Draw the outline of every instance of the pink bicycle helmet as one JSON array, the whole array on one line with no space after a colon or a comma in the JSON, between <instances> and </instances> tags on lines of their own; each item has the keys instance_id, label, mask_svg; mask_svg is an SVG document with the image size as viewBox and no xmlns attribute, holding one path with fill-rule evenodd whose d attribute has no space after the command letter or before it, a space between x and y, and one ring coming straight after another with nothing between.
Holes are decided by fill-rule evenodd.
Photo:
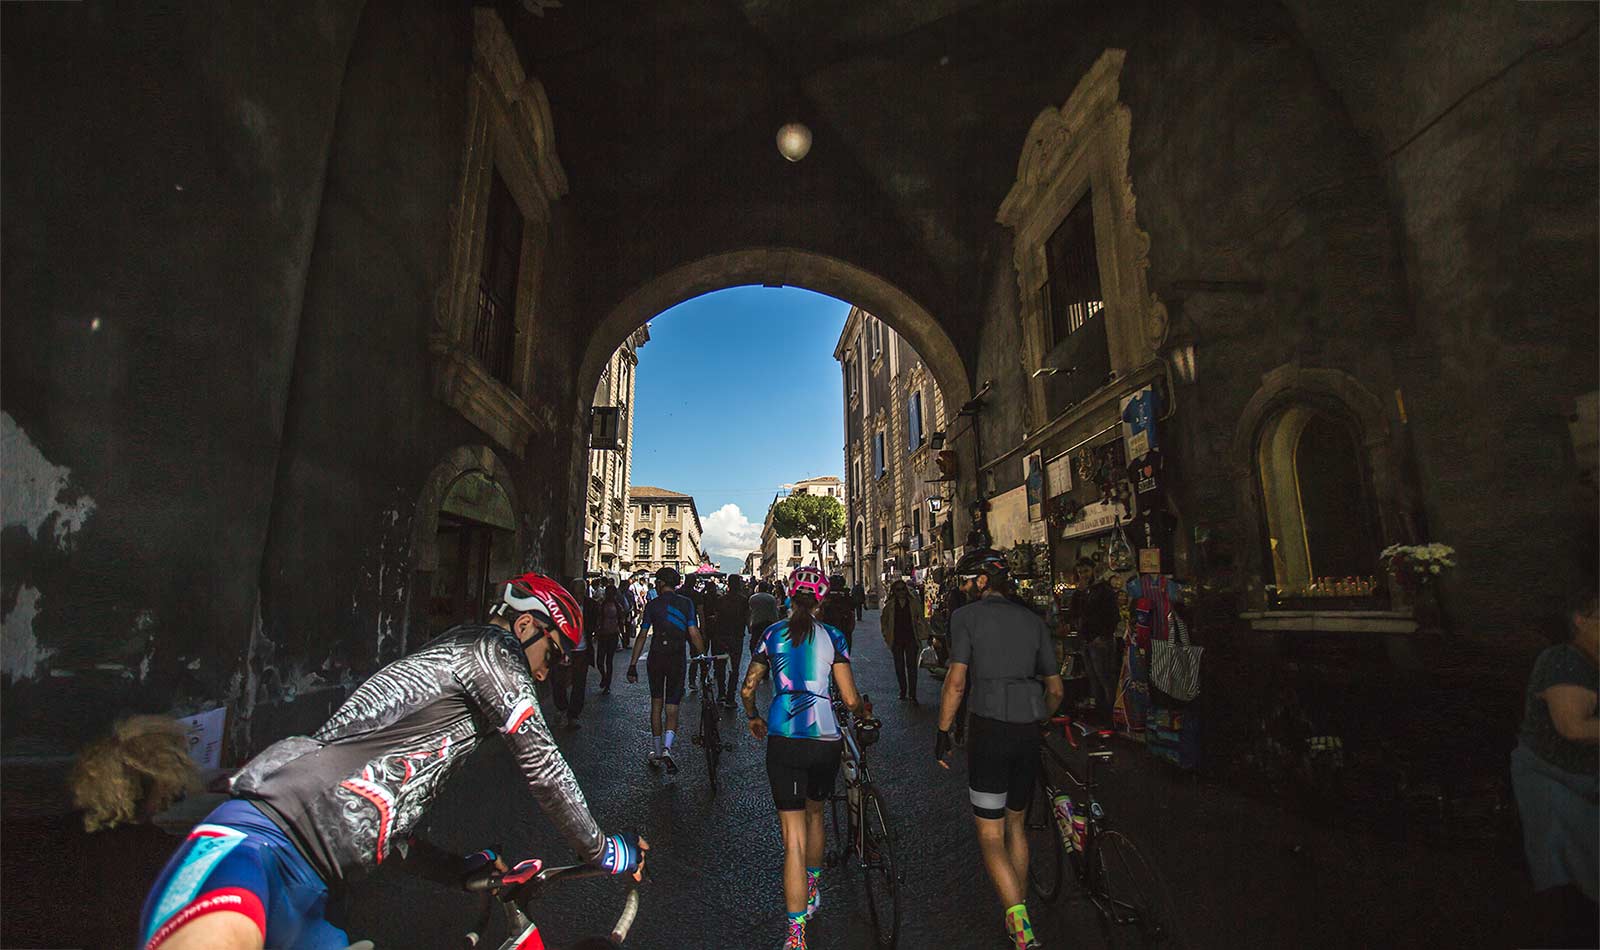
<instances>
[{"instance_id":1,"label":"pink bicycle helmet","mask_svg":"<svg viewBox=\"0 0 1600 950\"><path fill-rule=\"evenodd\" d=\"M797 568L791 575L788 584L790 596L799 593L810 593L820 602L825 596L829 589L829 584L826 578L818 568L807 566Z\"/></svg>"}]
</instances>

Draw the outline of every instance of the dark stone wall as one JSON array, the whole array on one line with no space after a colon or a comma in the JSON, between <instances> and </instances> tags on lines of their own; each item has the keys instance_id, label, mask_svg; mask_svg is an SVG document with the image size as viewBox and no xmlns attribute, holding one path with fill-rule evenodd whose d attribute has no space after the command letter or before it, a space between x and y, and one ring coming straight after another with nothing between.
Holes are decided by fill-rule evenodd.
<instances>
[{"instance_id":1,"label":"dark stone wall","mask_svg":"<svg viewBox=\"0 0 1600 950\"><path fill-rule=\"evenodd\" d=\"M7 654L31 636L50 656L51 679L19 675L4 692L6 753L68 751L121 710L169 708L176 696L219 696L227 689L251 627L302 300L310 266L326 159L359 4L326 4L289 11L226 3L111 9L100 3L5 7L3 60L3 267L6 312L1 335L4 410L51 463L72 470L61 502L90 497L94 508L67 544L52 543L50 523L36 535L12 522L12 501L24 496L25 473L8 464L3 600L9 615L22 595L37 601L30 632L8 617Z\"/></svg>"},{"instance_id":2,"label":"dark stone wall","mask_svg":"<svg viewBox=\"0 0 1600 950\"><path fill-rule=\"evenodd\" d=\"M1544 13L1525 6L1479 10L1492 25L1456 31L1462 13L1437 8L1386 15L1351 41L1347 11L1234 12L1225 6L1179 12L1091 35L1061 69L1074 83L1105 46L1128 49L1121 93L1133 116L1130 168L1141 226L1151 237L1150 287L1198 337L1199 385L1181 390L1175 432L1184 513L1214 539L1203 565L1232 562L1244 545L1260 545L1260 526L1239 517L1232 477L1236 426L1263 373L1287 363L1342 369L1382 401L1405 493L1417 497L1416 535L1456 546L1460 566L1441 588L1446 621L1466 641L1421 644L1405 657L1330 640L1256 635L1239 629L1240 602L1226 595L1201 607L1208 627L1229 633L1209 656L1219 729L1239 739L1285 708L1272 692L1285 663L1316 673L1298 698L1318 726L1403 745L1459 769L1470 751L1456 736L1479 736L1475 768L1497 772L1520 710L1516 701L1541 628L1556 627L1564 590L1580 579L1578 541L1595 526L1577 517L1576 476L1565 420L1572 398L1596 386L1596 69L1592 7ZM1008 233L988 256L992 277L976 365L976 381L994 378L1001 405L1020 405L1025 381L1014 357L1020 345ZM986 459L1021 442L1023 422L1015 413L990 411L983 417ZM996 471L998 491L1021 483L1015 458ZM1415 712L1405 733L1383 736L1384 723ZM1446 700L1464 690L1480 697L1474 710ZM1227 586L1245 580L1219 571L1198 580ZM1430 673L1395 668L1421 662Z\"/></svg>"},{"instance_id":3,"label":"dark stone wall","mask_svg":"<svg viewBox=\"0 0 1600 950\"><path fill-rule=\"evenodd\" d=\"M341 694L336 683L363 675L423 637L426 591L418 591L411 540L419 496L432 469L458 446L489 446L509 468L522 530L521 563L559 573L569 531L566 474L549 471L576 433L537 430L520 461L435 396L427 344L447 263L452 202L460 188L473 10L417 0L317 19L260 15L253 7L162 13L111 16L94 4L5 10L5 108L9 130L5 145L5 410L49 462L72 470L63 506L81 492L95 505L79 529L56 545L51 522L37 532L7 524L5 606L10 614L24 585L39 592L33 630L50 659L5 689L5 753L68 754L121 714L228 703L234 715L232 760L286 732L312 729ZM532 405L556 419L572 419L576 357L573 217L558 201L540 277Z\"/></svg>"}]
</instances>

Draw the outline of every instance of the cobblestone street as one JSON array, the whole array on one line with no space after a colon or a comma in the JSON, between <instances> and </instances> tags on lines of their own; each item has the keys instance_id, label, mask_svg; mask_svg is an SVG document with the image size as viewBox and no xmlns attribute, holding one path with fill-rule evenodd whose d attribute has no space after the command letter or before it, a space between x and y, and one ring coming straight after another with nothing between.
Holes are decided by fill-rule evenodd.
<instances>
[{"instance_id":1,"label":"cobblestone street","mask_svg":"<svg viewBox=\"0 0 1600 950\"><path fill-rule=\"evenodd\" d=\"M1116 822L1136 839L1168 883L1183 945L1196 947L1507 946L1526 888L1521 865L1478 852L1438 851L1307 823L1259 801L1173 774L1133 745L1120 744L1101 797ZM580 730L561 733L561 742L604 829L639 827L654 847L632 946L643 948L764 948L777 945L782 915L780 880L781 845L759 745L744 734L738 713L725 713L725 731L735 749L722 760L722 790L711 797L699 751L689 741L699 712L695 693L685 697L676 777L645 768L647 688L625 684L621 660L611 695L591 695ZM893 670L872 611L855 633L857 675L885 723L883 738L869 754L873 777L887 799L905 876L901 948L999 947L999 904L977 860L960 751L947 773L930 756L938 685L923 673L919 706L898 702ZM429 836L463 850L490 845L564 864L566 851L521 788L508 760L493 742L484 762L463 769L432 817ZM395 874L381 874L354 890L349 931L388 947L451 946L472 915L471 901ZM537 920L553 942L605 927L620 905L623 890L607 881L584 881L554 890L537 909ZM824 906L809 932L814 948L867 948L871 943L855 873L831 871L824 878ZM1050 947L1092 947L1106 944L1093 909L1068 886L1056 905L1032 909L1037 931Z\"/></svg>"}]
</instances>

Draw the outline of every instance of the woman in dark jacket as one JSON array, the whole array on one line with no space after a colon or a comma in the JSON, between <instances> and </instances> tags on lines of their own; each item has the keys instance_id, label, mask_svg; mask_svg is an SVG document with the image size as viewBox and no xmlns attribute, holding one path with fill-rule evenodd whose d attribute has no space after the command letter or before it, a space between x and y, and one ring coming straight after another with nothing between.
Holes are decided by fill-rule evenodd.
<instances>
[{"instance_id":1,"label":"woman in dark jacket","mask_svg":"<svg viewBox=\"0 0 1600 950\"><path fill-rule=\"evenodd\" d=\"M829 589L817 611L817 618L823 622L840 630L844 635L848 647L853 650L853 633L856 623L856 612L846 580L843 576L836 574L829 578Z\"/></svg>"}]
</instances>

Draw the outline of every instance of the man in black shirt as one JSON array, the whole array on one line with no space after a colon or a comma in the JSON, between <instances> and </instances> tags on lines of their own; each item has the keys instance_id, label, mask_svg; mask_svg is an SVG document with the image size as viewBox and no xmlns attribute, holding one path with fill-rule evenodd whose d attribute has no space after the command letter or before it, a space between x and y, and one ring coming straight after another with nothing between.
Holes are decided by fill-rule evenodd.
<instances>
[{"instance_id":1,"label":"man in black shirt","mask_svg":"<svg viewBox=\"0 0 1600 950\"><path fill-rule=\"evenodd\" d=\"M1120 674L1120 656L1116 648L1114 633L1119 618L1116 594L1105 581L1095 579L1095 566L1092 558L1079 558L1076 567L1077 588L1068 603L1067 616L1069 626L1084 640L1084 657L1088 668L1097 717L1107 719L1114 701L1117 679Z\"/></svg>"}]
</instances>

